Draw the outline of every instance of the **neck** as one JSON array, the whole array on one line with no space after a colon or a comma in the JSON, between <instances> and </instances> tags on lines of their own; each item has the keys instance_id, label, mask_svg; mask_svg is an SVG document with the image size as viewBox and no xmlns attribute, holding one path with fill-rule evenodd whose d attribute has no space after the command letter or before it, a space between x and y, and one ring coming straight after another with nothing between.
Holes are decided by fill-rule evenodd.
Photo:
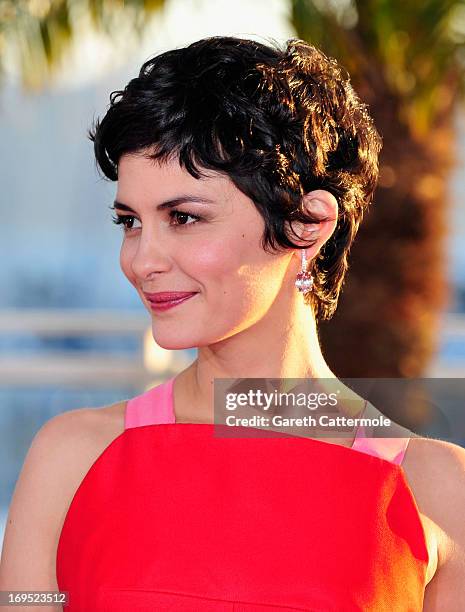
<instances>
[{"instance_id":1,"label":"neck","mask_svg":"<svg viewBox=\"0 0 465 612\"><path fill-rule=\"evenodd\" d=\"M273 306L259 321L237 333L213 344L199 348L196 360L178 376L175 384L177 403L177 422L213 422L214 379L219 378L282 378L321 379L322 387L325 388L325 380L332 379L333 383L336 377L324 360L319 344L316 323L310 306L305 304L302 295L293 287L282 290Z\"/></svg>"}]
</instances>

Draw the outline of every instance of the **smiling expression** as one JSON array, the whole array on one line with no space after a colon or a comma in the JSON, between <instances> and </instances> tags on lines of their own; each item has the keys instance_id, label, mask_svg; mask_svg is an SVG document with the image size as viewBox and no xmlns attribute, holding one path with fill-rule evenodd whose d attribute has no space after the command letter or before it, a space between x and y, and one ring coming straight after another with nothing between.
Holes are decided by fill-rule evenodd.
<instances>
[{"instance_id":1,"label":"smiling expression","mask_svg":"<svg viewBox=\"0 0 465 612\"><path fill-rule=\"evenodd\" d=\"M116 221L123 226L123 239L120 256L121 270L138 292L144 304L151 314L154 339L160 346L171 349L197 347L222 340L253 325L270 311L282 287L293 252L289 250L275 254L266 252L260 244L265 222L251 200L239 190L227 176L210 172L206 178L196 179L180 166L177 159L161 164L139 154L128 154L121 157L118 167L118 187L115 202ZM161 312L153 312L144 292L179 291L198 292L196 296L171 309Z\"/></svg>"}]
</instances>

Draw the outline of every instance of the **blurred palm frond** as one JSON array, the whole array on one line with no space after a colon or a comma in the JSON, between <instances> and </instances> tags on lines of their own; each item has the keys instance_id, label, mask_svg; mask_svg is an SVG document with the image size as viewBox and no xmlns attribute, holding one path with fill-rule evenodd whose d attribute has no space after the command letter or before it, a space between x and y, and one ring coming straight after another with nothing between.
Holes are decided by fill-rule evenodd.
<instances>
[{"instance_id":1,"label":"blurred palm frond","mask_svg":"<svg viewBox=\"0 0 465 612\"><path fill-rule=\"evenodd\" d=\"M299 37L320 47L329 55L336 57L346 68L355 82L371 86L377 96L382 90L397 97L401 102L400 106L401 120L418 136L424 135L437 116L450 106L451 96L459 95L463 98L465 91L465 0L459 0L359 0L321 1L303 0L291 0L291 19Z\"/></svg>"},{"instance_id":2,"label":"blurred palm frond","mask_svg":"<svg viewBox=\"0 0 465 612\"><path fill-rule=\"evenodd\" d=\"M116 42L122 31L121 26L130 31L137 36L141 36L151 16L164 7L166 0L0 0L0 75L5 73L6 61L12 61L18 66L24 87L29 90L40 88L57 72L66 53L74 42L85 33L92 31L103 34Z\"/></svg>"}]
</instances>

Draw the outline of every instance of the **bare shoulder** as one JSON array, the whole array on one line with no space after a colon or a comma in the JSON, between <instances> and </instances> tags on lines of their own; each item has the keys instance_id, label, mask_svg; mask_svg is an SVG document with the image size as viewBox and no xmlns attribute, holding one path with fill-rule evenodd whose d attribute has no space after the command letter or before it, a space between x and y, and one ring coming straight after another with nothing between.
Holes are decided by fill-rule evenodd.
<instances>
[{"instance_id":1,"label":"bare shoulder","mask_svg":"<svg viewBox=\"0 0 465 612\"><path fill-rule=\"evenodd\" d=\"M126 401L99 408L81 408L64 412L52 418L41 427L34 437L26 455L12 498L7 519L0 566L0 589L57 589L55 569L57 544L69 505L80 483L96 459L115 438L124 431L124 414Z\"/></svg>"},{"instance_id":2,"label":"bare shoulder","mask_svg":"<svg viewBox=\"0 0 465 612\"><path fill-rule=\"evenodd\" d=\"M465 534L465 524L463 520L463 513L459 514L458 511L465 509L461 504L465 503L465 449L457 444L433 438L413 437L409 443L405 457L402 465L412 486L415 496L422 507L432 519L447 528L447 533L452 534L458 529L457 535Z\"/></svg>"},{"instance_id":3,"label":"bare shoulder","mask_svg":"<svg viewBox=\"0 0 465 612\"><path fill-rule=\"evenodd\" d=\"M405 471L424 521L427 531L437 545L437 565L435 573L425 590L424 610L450 610L451 612L465 609L465 523L464 519L465 513L465 449L453 443L432 438L414 437L410 441L403 465Z\"/></svg>"}]
</instances>

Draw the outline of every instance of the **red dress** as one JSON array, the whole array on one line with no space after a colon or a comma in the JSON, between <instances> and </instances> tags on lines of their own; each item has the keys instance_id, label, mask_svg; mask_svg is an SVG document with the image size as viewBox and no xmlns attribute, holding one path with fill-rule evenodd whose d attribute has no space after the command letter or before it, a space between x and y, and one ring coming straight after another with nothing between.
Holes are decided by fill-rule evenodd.
<instances>
[{"instance_id":1,"label":"red dress","mask_svg":"<svg viewBox=\"0 0 465 612\"><path fill-rule=\"evenodd\" d=\"M318 612L410 612L422 610L428 553L418 508L400 463L407 444L404 439L393 439L399 453L392 453L393 445L381 452L383 439L372 439L371 451L365 442L350 448L316 439L270 436L242 438L214 437L214 424L174 423L172 379L127 402L125 431L113 440L91 466L72 499L62 528L57 551L57 579L60 590L69 592L69 612L98 612L170 611L181 612L269 612L280 610L302 610Z\"/></svg>"}]
</instances>

